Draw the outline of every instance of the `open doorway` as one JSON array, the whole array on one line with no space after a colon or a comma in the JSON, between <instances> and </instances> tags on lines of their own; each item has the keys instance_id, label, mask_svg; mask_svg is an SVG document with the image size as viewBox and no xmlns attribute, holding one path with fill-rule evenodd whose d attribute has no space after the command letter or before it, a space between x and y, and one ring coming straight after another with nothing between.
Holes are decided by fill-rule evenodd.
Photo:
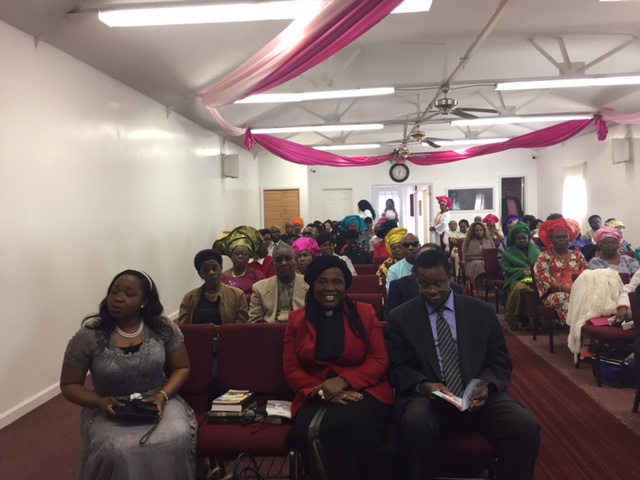
<instances>
[{"instance_id":1,"label":"open doorway","mask_svg":"<svg viewBox=\"0 0 640 480\"><path fill-rule=\"evenodd\" d=\"M525 179L524 175L519 177L501 177L501 187L500 191L501 195L501 200L500 218L502 222L509 214L509 208L513 212L519 209L521 214L526 213L525 194ZM513 202L508 202L507 197L507 192L510 192Z\"/></svg>"}]
</instances>

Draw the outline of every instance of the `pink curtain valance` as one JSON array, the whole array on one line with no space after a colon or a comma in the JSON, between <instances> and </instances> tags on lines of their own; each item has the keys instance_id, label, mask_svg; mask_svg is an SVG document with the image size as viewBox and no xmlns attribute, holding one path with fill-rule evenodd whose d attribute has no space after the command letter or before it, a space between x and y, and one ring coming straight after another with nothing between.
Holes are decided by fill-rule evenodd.
<instances>
[{"instance_id":1,"label":"pink curtain valance","mask_svg":"<svg viewBox=\"0 0 640 480\"><path fill-rule=\"evenodd\" d=\"M605 131L604 138L600 138L602 128L607 128L600 116L589 119L569 121L511 139L501 143L472 147L467 149L438 152L414 153L407 161L422 166L442 164L458 161L479 156L497 153L514 148L543 148L561 143L577 135L595 121L599 139L603 140L607 136ZM254 134L249 130L245 135L245 146L251 150L256 142L273 154L285 160L302 165L313 166L328 166L341 167L377 165L391 160L395 157L391 154L367 157L353 157L336 155L329 152L316 150L311 147L300 145L293 142L268 135Z\"/></svg>"},{"instance_id":2,"label":"pink curtain valance","mask_svg":"<svg viewBox=\"0 0 640 480\"><path fill-rule=\"evenodd\" d=\"M308 16L294 20L284 31L262 49L206 92L201 99L205 107L228 135L237 136L244 134L246 129L235 126L225 120L216 108L228 105L247 96L267 91L301 74L325 60L358 38L388 15L400 4L403 0L319 0L315 11L310 12Z\"/></svg>"}]
</instances>

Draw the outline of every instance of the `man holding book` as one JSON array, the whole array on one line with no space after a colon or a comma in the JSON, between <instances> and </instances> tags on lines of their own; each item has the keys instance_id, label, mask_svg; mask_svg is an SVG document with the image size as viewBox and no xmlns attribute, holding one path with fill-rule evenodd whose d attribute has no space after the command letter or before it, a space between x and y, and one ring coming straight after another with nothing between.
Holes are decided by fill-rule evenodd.
<instances>
[{"instance_id":1,"label":"man holding book","mask_svg":"<svg viewBox=\"0 0 640 480\"><path fill-rule=\"evenodd\" d=\"M493 308L485 302L469 297L452 293L449 283L449 261L441 251L428 251L419 255L415 264L420 295L393 310L390 315L387 339L389 358L389 379L396 391L395 412L400 434L400 449L404 471L401 478L420 480L434 478L434 451L442 432L452 425L462 425L483 434L498 450L497 479L522 480L532 479L539 446L539 427L536 421L507 391L510 382L512 366L504 336ZM462 411L438 395L465 397L470 407ZM465 395L465 390L478 384L482 386L473 393Z\"/></svg>"},{"instance_id":2,"label":"man holding book","mask_svg":"<svg viewBox=\"0 0 640 480\"><path fill-rule=\"evenodd\" d=\"M276 275L253 284L253 293L250 304L249 313L249 323L265 322L269 323L280 322L287 322L290 311L304 307L306 293L309 287L304 281L303 276L296 273L295 255L292 247L281 241L274 249L272 253L273 259L273 265Z\"/></svg>"}]
</instances>

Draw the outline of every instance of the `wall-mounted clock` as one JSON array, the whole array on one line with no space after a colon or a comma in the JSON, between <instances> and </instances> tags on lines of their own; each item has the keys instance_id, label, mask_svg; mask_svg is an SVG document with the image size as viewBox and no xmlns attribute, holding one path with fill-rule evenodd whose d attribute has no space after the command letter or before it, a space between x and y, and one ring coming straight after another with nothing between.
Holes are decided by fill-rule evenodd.
<instances>
[{"instance_id":1,"label":"wall-mounted clock","mask_svg":"<svg viewBox=\"0 0 640 480\"><path fill-rule=\"evenodd\" d=\"M400 183L406 181L409 176L410 172L408 166L403 163L394 163L391 167L389 171L390 178L395 182Z\"/></svg>"}]
</instances>

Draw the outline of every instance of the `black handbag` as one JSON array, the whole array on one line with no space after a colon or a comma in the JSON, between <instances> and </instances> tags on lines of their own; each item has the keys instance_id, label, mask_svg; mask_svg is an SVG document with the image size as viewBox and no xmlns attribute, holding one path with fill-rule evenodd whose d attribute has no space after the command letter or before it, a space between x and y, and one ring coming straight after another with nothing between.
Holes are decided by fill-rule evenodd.
<instances>
[{"instance_id":1,"label":"black handbag","mask_svg":"<svg viewBox=\"0 0 640 480\"><path fill-rule=\"evenodd\" d=\"M113 408L117 418L118 418L130 421L136 421L142 423L153 423L160 419L160 414L155 404L149 403L144 403L138 399L132 400L120 400L125 406L114 406Z\"/></svg>"}]
</instances>

